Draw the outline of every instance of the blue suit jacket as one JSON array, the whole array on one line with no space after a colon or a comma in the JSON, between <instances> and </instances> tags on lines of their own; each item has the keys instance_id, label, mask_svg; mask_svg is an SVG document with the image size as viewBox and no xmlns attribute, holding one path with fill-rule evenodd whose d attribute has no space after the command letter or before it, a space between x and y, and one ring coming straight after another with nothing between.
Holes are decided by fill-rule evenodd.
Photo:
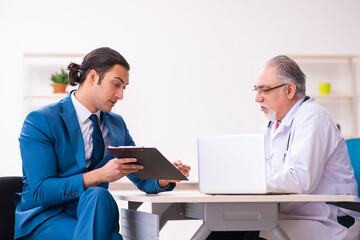
<instances>
[{"instance_id":1,"label":"blue suit jacket","mask_svg":"<svg viewBox=\"0 0 360 240\"><path fill-rule=\"evenodd\" d=\"M28 234L37 226L47 219L59 213L66 207L77 202L80 196L84 193L83 178L83 174L87 171L85 159L84 142L73 104L71 100L70 94L66 97L57 103L46 106L29 114L25 120L23 126L19 140L23 167L23 181L24 185L23 192L16 197L15 228L15 238L19 238ZM112 146L122 146L135 145L121 116L113 113L101 113L109 132ZM157 180L142 180L132 173L127 176L139 189L148 193L155 193L165 191L159 185ZM97 168L101 167L114 157L111 153L107 152L103 160L98 164ZM108 183L101 184L102 187L108 188ZM173 184L168 190L172 190L175 185Z\"/></svg>"}]
</instances>

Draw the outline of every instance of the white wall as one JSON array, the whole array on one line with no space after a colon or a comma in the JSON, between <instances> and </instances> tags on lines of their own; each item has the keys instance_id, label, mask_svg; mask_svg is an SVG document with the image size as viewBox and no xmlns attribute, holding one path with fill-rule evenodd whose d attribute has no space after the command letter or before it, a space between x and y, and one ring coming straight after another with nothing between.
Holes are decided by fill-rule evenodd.
<instances>
[{"instance_id":1,"label":"white wall","mask_svg":"<svg viewBox=\"0 0 360 240\"><path fill-rule=\"evenodd\" d=\"M197 181L196 152L196 138L200 135L251 132L261 132L263 117L253 99L252 87L260 67L269 58L279 54L360 54L360 0L337 1L333 0L272 1L262 0L248 1L226 0L184 0L180 1L158 0L153 1L139 0L126 1L110 0L101 2L89 0L73 1L68 0L56 1L0 1L0 57L1 75L0 102L1 106L0 143L1 160L0 176L21 174L21 163L17 140L23 120L22 61L23 53L57 53L66 52L85 53L102 46L109 46L119 51L131 64L131 80L123 102L119 102L114 111L123 115L137 144L157 147L171 160L180 159L193 166L191 181Z\"/></svg>"},{"instance_id":2,"label":"white wall","mask_svg":"<svg viewBox=\"0 0 360 240\"><path fill-rule=\"evenodd\" d=\"M252 87L260 67L269 58L279 54L360 54L360 0L303 0L299 1L273 0L240 1L236 0L171 0L134 0L128 1L114 0L98 1L90 0L32 1L20 0L16 1L2 0L0 4L0 64L1 74L0 101L2 113L0 119L0 176L21 174L21 163L17 139L19 135L23 119L22 59L23 53L57 53L66 52L85 53L102 46L109 46L119 51L131 64L131 83L126 92L125 100L117 105L114 111L123 115L134 138L138 145L156 146L171 160L180 159L193 166L191 181L197 181L196 154L196 137L200 135L248 132L261 132L263 117L253 100ZM178 239L188 239L201 222L191 222L166 226L160 239L175 239L174 232Z\"/></svg>"}]
</instances>

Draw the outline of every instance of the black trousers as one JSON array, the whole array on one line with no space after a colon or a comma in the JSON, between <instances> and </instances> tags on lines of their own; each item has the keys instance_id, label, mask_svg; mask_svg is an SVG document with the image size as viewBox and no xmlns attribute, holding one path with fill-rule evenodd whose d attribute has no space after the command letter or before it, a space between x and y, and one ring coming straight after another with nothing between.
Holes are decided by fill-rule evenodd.
<instances>
[{"instance_id":1,"label":"black trousers","mask_svg":"<svg viewBox=\"0 0 360 240\"><path fill-rule=\"evenodd\" d=\"M255 240L264 239L259 237L260 231L216 231L215 232L211 232L211 233L206 240Z\"/></svg>"}]
</instances>

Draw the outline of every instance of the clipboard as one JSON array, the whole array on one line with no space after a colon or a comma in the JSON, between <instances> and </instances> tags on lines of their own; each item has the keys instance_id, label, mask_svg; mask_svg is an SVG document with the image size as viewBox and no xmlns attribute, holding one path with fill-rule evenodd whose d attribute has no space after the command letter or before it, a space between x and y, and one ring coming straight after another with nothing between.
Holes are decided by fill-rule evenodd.
<instances>
[{"instance_id":1,"label":"clipboard","mask_svg":"<svg viewBox=\"0 0 360 240\"><path fill-rule=\"evenodd\" d=\"M152 179L177 180L188 180L181 172L160 153L156 148L152 147L123 146L115 147L110 146L106 149L111 153L117 158L136 158L137 162L130 164L140 164L144 166L144 168L134 173L143 180Z\"/></svg>"}]
</instances>

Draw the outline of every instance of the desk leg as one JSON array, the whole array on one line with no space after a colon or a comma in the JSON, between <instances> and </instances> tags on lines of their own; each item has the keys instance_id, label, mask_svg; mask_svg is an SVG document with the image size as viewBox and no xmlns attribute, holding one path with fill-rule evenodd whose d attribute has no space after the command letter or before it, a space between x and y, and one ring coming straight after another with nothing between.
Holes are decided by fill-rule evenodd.
<instances>
[{"instance_id":1,"label":"desk leg","mask_svg":"<svg viewBox=\"0 0 360 240\"><path fill-rule=\"evenodd\" d=\"M183 203L162 203L158 204L154 203L152 205L152 214L155 214L159 216L159 229L161 230L169 220L192 220L195 219L187 216L186 217L185 211L186 205Z\"/></svg>"},{"instance_id":2,"label":"desk leg","mask_svg":"<svg viewBox=\"0 0 360 240\"><path fill-rule=\"evenodd\" d=\"M272 228L271 233L275 239L280 240L290 240L290 239L287 235L279 225L278 225L273 229Z\"/></svg>"},{"instance_id":3,"label":"desk leg","mask_svg":"<svg viewBox=\"0 0 360 240\"><path fill-rule=\"evenodd\" d=\"M144 203L140 202L133 202L129 201L128 204L128 209L132 210L136 210Z\"/></svg>"},{"instance_id":4,"label":"desk leg","mask_svg":"<svg viewBox=\"0 0 360 240\"><path fill-rule=\"evenodd\" d=\"M209 230L214 231L240 231L263 230L267 230L272 229L271 232L275 239L280 240L290 240L286 233L282 230L278 224L278 203L268 203L204 203L204 223Z\"/></svg>"},{"instance_id":5,"label":"desk leg","mask_svg":"<svg viewBox=\"0 0 360 240\"><path fill-rule=\"evenodd\" d=\"M193 236L191 239L192 240L206 240L206 239L210 234L211 232L206 226L204 222Z\"/></svg>"},{"instance_id":6,"label":"desk leg","mask_svg":"<svg viewBox=\"0 0 360 240\"><path fill-rule=\"evenodd\" d=\"M169 208L173 205L170 203L163 203L161 204L152 204L152 214L157 214L159 217L159 230L161 230L165 225L169 219L169 217L174 211L173 212L171 208L169 211Z\"/></svg>"},{"instance_id":7,"label":"desk leg","mask_svg":"<svg viewBox=\"0 0 360 240\"><path fill-rule=\"evenodd\" d=\"M155 214L147 213L133 210L125 209L121 209L121 233L124 239L131 240L159 240L159 216Z\"/></svg>"}]
</instances>

